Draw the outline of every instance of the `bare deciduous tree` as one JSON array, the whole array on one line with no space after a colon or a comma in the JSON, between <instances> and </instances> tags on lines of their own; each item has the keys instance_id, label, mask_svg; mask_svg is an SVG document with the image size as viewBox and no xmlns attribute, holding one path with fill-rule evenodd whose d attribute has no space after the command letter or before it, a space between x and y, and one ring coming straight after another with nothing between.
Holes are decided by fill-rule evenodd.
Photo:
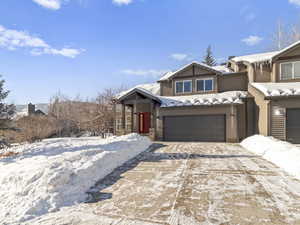
<instances>
[{"instance_id":1,"label":"bare deciduous tree","mask_svg":"<svg viewBox=\"0 0 300 225\"><path fill-rule=\"evenodd\" d=\"M295 42L300 40L300 23L289 25L284 24L280 19L277 24L276 28L273 34L272 33L271 42L272 42L271 49L274 50L280 50L294 43Z\"/></svg>"}]
</instances>

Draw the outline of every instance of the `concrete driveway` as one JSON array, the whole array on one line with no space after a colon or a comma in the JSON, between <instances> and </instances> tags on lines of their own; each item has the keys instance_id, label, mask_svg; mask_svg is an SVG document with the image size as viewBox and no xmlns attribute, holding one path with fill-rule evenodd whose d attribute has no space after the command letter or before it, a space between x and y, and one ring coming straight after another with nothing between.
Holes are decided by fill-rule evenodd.
<instances>
[{"instance_id":1,"label":"concrete driveway","mask_svg":"<svg viewBox=\"0 0 300 225\"><path fill-rule=\"evenodd\" d=\"M214 143L156 143L152 151L144 153L116 170L99 183L93 190L91 203L81 204L58 213L49 214L46 218L42 218L35 222L39 224L69 224L130 225L173 225L220 224L225 225L262 224L300 224L300 182L287 175L274 165L261 158L250 153L238 145L234 144Z\"/></svg>"}]
</instances>

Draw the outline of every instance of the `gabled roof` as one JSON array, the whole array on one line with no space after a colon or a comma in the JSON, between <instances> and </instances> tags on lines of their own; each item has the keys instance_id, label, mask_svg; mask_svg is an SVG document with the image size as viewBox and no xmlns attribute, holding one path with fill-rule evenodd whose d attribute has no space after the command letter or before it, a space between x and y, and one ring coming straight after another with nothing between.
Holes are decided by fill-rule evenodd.
<instances>
[{"instance_id":1,"label":"gabled roof","mask_svg":"<svg viewBox=\"0 0 300 225\"><path fill-rule=\"evenodd\" d=\"M279 51L266 52L264 53L254 54L242 56L235 57L231 59L231 61L236 62L247 62L252 64L253 63L268 62L266 61L271 62L276 58L280 56L290 50L299 45L300 45L300 41L298 41Z\"/></svg>"},{"instance_id":2,"label":"gabled roof","mask_svg":"<svg viewBox=\"0 0 300 225\"><path fill-rule=\"evenodd\" d=\"M195 61L192 62L182 67L177 70L172 72L173 71L168 72L161 77L158 81L162 81L167 80L171 78L177 74L178 73L190 67L191 66L196 65L210 71L215 73L218 74L222 74L222 71L219 70L215 68L199 62Z\"/></svg>"},{"instance_id":3,"label":"gabled roof","mask_svg":"<svg viewBox=\"0 0 300 225\"><path fill-rule=\"evenodd\" d=\"M160 102L159 98L157 96L161 95L160 94L160 84L158 83L154 83L150 84L144 84L135 86L135 87L120 93L121 94L117 95L117 100L121 101L127 97L134 93L138 93L153 100Z\"/></svg>"}]
</instances>

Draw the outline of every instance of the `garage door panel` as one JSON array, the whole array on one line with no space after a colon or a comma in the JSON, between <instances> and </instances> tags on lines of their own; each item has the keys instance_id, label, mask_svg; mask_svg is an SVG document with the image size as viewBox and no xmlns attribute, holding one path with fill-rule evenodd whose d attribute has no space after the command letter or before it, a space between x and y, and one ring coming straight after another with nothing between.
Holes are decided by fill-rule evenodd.
<instances>
[{"instance_id":1,"label":"garage door panel","mask_svg":"<svg viewBox=\"0 0 300 225\"><path fill-rule=\"evenodd\" d=\"M164 139L167 141L215 141L224 142L226 138L225 137L225 115L203 115L199 116L168 116L164 118Z\"/></svg>"},{"instance_id":2,"label":"garage door panel","mask_svg":"<svg viewBox=\"0 0 300 225\"><path fill-rule=\"evenodd\" d=\"M287 131L286 132L287 140L293 143L300 143L300 109L287 109L286 127Z\"/></svg>"}]
</instances>

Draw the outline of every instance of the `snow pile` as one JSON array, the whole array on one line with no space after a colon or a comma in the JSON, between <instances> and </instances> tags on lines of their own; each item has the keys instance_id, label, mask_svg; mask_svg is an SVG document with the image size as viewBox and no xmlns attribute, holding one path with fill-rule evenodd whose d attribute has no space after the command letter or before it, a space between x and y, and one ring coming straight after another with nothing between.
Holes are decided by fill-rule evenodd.
<instances>
[{"instance_id":1,"label":"snow pile","mask_svg":"<svg viewBox=\"0 0 300 225\"><path fill-rule=\"evenodd\" d=\"M92 138L67 138L47 140L38 143L21 146L10 149L10 151L21 153L18 156L10 158L0 159L0 220L0 224L18 224L44 214L55 211L64 206L69 206L86 200L87 196L86 192L98 181L128 160L147 149L151 143L149 139L135 134L132 134L120 137L114 137L106 139Z\"/></svg>"},{"instance_id":2,"label":"snow pile","mask_svg":"<svg viewBox=\"0 0 300 225\"><path fill-rule=\"evenodd\" d=\"M295 96L300 95L300 82L293 82L289 83L251 83L252 86L261 91L264 95L268 97L287 96Z\"/></svg>"},{"instance_id":3,"label":"snow pile","mask_svg":"<svg viewBox=\"0 0 300 225\"><path fill-rule=\"evenodd\" d=\"M294 176L300 180L300 148L290 143L281 141L272 137L267 137L260 135L256 135L251 137L250 137L241 142L241 145L245 148L254 153L262 156L269 161L275 164L290 174Z\"/></svg>"},{"instance_id":4,"label":"snow pile","mask_svg":"<svg viewBox=\"0 0 300 225\"><path fill-rule=\"evenodd\" d=\"M159 97L162 102L161 107L173 107L184 106L205 105L212 105L233 104L243 104L243 98L247 97L247 92L239 91L230 91L228 92L212 94L192 95L185 96L165 97Z\"/></svg>"}]
</instances>

